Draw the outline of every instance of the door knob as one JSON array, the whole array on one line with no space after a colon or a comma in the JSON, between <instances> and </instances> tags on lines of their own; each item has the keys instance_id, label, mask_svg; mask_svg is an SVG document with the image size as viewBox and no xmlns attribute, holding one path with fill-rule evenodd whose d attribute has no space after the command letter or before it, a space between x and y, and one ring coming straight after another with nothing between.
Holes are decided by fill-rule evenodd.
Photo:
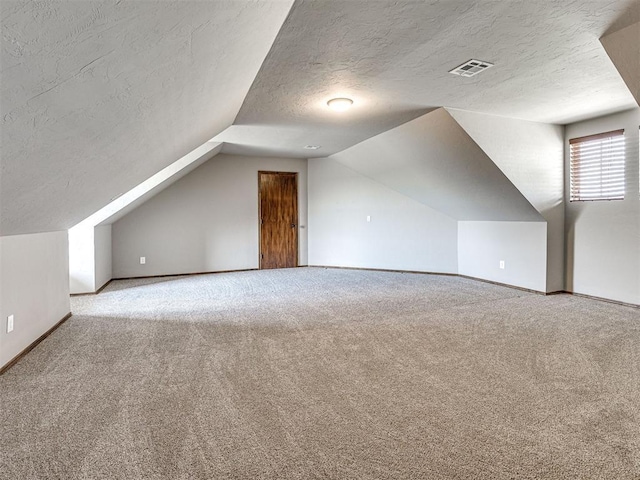
<instances>
[{"instance_id":1,"label":"door knob","mask_svg":"<svg viewBox=\"0 0 640 480\"><path fill-rule=\"evenodd\" d=\"M294 224L293 222L291 225L292 228L295 228L296 226L295 222Z\"/></svg>"}]
</instances>

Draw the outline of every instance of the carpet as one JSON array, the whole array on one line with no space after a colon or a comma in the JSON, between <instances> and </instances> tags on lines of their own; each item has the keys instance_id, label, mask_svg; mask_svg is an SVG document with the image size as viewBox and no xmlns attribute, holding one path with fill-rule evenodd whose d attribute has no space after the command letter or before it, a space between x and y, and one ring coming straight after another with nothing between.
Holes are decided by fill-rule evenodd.
<instances>
[{"instance_id":1,"label":"carpet","mask_svg":"<svg viewBox=\"0 0 640 480\"><path fill-rule=\"evenodd\" d=\"M0 479L240 479L640 479L640 310L569 295L544 296L458 277L317 268L302 268L112 282L100 295L71 298L73 317L0 378Z\"/></svg>"}]
</instances>

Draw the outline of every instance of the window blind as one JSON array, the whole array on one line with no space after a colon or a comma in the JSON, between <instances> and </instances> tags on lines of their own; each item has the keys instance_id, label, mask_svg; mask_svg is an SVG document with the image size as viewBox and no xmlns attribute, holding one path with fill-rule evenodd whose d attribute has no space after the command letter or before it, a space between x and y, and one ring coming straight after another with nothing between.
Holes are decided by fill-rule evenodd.
<instances>
[{"instance_id":1,"label":"window blind","mask_svg":"<svg viewBox=\"0 0 640 480\"><path fill-rule=\"evenodd\" d=\"M571 190L570 201L618 200L624 199L625 189L625 144L624 129L600 134L577 138L570 140L570 184Z\"/></svg>"}]
</instances>

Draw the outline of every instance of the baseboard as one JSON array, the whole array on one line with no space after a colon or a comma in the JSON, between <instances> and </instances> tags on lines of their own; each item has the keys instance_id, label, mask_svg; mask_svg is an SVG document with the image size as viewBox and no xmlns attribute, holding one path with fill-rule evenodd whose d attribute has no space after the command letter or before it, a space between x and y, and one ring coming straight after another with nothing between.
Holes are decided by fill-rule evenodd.
<instances>
[{"instance_id":1,"label":"baseboard","mask_svg":"<svg viewBox=\"0 0 640 480\"><path fill-rule=\"evenodd\" d=\"M519 290L540 295L547 295L547 293L545 292L518 286L512 285L480 278L465 275L457 274L459 277L473 280L491 284L500 286Z\"/></svg>"},{"instance_id":2,"label":"baseboard","mask_svg":"<svg viewBox=\"0 0 640 480\"><path fill-rule=\"evenodd\" d=\"M94 292L78 293L71 293L70 296L74 297L79 296L94 295L98 294L103 290L110 284L113 279L110 279L106 282Z\"/></svg>"},{"instance_id":3,"label":"baseboard","mask_svg":"<svg viewBox=\"0 0 640 480\"><path fill-rule=\"evenodd\" d=\"M324 266L320 265L311 265L308 267L317 268L326 268L339 269L356 270L375 271L397 273L418 274L433 275L450 276L459 277L496 285L504 287L541 295L546 295L545 292L535 290L503 283L493 281L475 277L453 273L408 270L388 269L367 268L355 267Z\"/></svg>"},{"instance_id":4,"label":"baseboard","mask_svg":"<svg viewBox=\"0 0 640 480\"><path fill-rule=\"evenodd\" d=\"M243 272L260 270L257 268L252 268L248 269L229 270L211 271L198 272L184 273L166 274L156 275L140 276L126 277L120 277L114 278L111 280L129 280L146 279L155 278L178 277L191 276L202 275L215 274L228 273Z\"/></svg>"},{"instance_id":5,"label":"baseboard","mask_svg":"<svg viewBox=\"0 0 640 480\"><path fill-rule=\"evenodd\" d=\"M443 276L459 276L458 274L452 273L439 272L421 271L406 270L390 269L368 268L362 267L350 267L336 266L314 265L308 265L307 268L318 268L335 269L358 270L384 272L410 274L442 275Z\"/></svg>"},{"instance_id":6,"label":"baseboard","mask_svg":"<svg viewBox=\"0 0 640 480\"><path fill-rule=\"evenodd\" d=\"M33 342L17 355L4 366L0 368L0 375L4 374L8 370L18 362L18 361L32 350L58 328L67 320L73 315L70 311L69 313L48 330L42 335Z\"/></svg>"},{"instance_id":7,"label":"baseboard","mask_svg":"<svg viewBox=\"0 0 640 480\"><path fill-rule=\"evenodd\" d=\"M96 290L95 294L99 294L102 291L111 283L112 279L109 279L100 287Z\"/></svg>"},{"instance_id":8,"label":"baseboard","mask_svg":"<svg viewBox=\"0 0 640 480\"><path fill-rule=\"evenodd\" d=\"M597 301L600 301L633 308L640 308L640 304L636 304L609 299L602 297L600 297L584 294L567 291L563 291L559 292L555 292L553 293L562 293L567 294L578 297L585 298Z\"/></svg>"},{"instance_id":9,"label":"baseboard","mask_svg":"<svg viewBox=\"0 0 640 480\"><path fill-rule=\"evenodd\" d=\"M629 303L598 297L561 290L552 292L545 292L475 277L454 273L408 270L357 267L332 266L328 265L298 265L298 268L322 268L333 269L356 270L386 272L394 273L451 276L459 277L491 284L535 294L549 296L547 295L567 294L634 308L640 308L640 305ZM153 278L178 277L185 276L241 272L261 270L257 268L248 269L213 271L200 272L176 274L170 274L130 277L119 277L108 281L97 293L103 289L113 280L129 280Z\"/></svg>"}]
</instances>

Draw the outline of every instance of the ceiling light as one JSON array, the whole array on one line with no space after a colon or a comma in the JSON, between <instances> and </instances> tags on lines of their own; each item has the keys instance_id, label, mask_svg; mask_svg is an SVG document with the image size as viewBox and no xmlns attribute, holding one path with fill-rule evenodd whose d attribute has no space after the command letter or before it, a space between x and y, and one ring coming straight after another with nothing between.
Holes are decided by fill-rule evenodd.
<instances>
[{"instance_id":1,"label":"ceiling light","mask_svg":"<svg viewBox=\"0 0 640 480\"><path fill-rule=\"evenodd\" d=\"M349 109L353 104L353 100L346 98L335 98L328 101L327 104L330 108L336 111L345 111Z\"/></svg>"},{"instance_id":2,"label":"ceiling light","mask_svg":"<svg viewBox=\"0 0 640 480\"><path fill-rule=\"evenodd\" d=\"M450 73L466 77L470 77L475 75L495 65L489 62L472 59L448 72Z\"/></svg>"},{"instance_id":3,"label":"ceiling light","mask_svg":"<svg viewBox=\"0 0 640 480\"><path fill-rule=\"evenodd\" d=\"M309 150L316 150L321 148L321 146L317 145L307 145L303 148Z\"/></svg>"}]
</instances>

